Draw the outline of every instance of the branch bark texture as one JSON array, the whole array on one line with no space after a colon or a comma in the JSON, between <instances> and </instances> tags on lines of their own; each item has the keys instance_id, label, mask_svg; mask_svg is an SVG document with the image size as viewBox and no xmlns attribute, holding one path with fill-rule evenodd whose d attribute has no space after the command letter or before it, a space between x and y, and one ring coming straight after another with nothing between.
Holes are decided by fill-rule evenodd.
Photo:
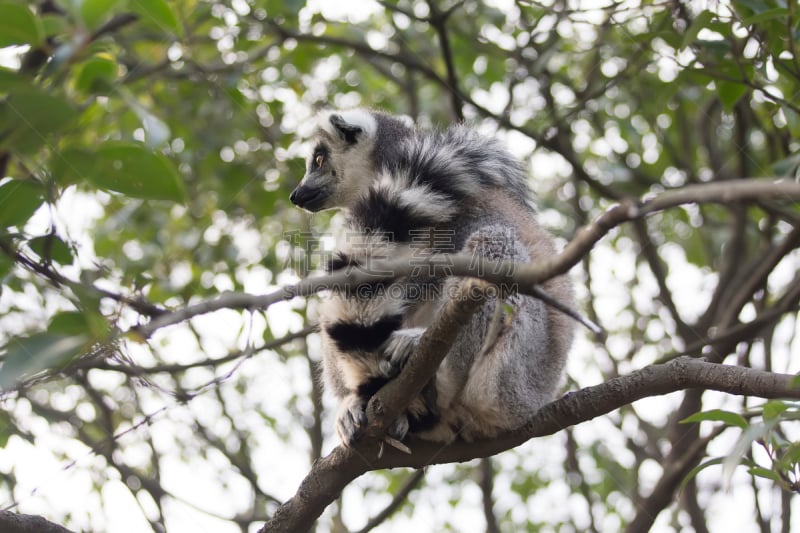
<instances>
[{"instance_id":1,"label":"branch bark texture","mask_svg":"<svg viewBox=\"0 0 800 533\"><path fill-rule=\"evenodd\" d=\"M766 372L743 367L711 363L688 357L682 357L665 364L653 365L627 375L571 393L545 406L533 416L525 426L491 440L471 442L457 441L448 445L412 439L407 443L413 452L409 455L388 447L382 457L377 456L378 442L374 439L366 439L351 449L340 447L314 465L294 497L280 506L270 521L262 528L262 532L295 532L308 530L328 505L336 499L343 488L354 479L371 470L402 467L421 468L429 465L465 461L490 456L517 446L533 438L553 434L563 429L598 417L642 398L661 395L685 389L699 388L764 398L785 398L800 399L800 389L792 387L793 375Z\"/></svg>"},{"instance_id":2,"label":"branch bark texture","mask_svg":"<svg viewBox=\"0 0 800 533\"><path fill-rule=\"evenodd\" d=\"M33 515L19 514L9 511L0 511L0 531L4 533L72 533L72 531L47 520L42 517Z\"/></svg>"}]
</instances>

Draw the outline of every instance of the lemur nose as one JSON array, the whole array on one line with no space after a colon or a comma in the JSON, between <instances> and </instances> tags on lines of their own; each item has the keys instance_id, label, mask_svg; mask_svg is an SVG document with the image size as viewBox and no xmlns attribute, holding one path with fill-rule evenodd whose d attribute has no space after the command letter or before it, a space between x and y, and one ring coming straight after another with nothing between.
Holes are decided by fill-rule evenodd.
<instances>
[{"instance_id":1,"label":"lemur nose","mask_svg":"<svg viewBox=\"0 0 800 533\"><path fill-rule=\"evenodd\" d=\"M296 189L292 191L290 195L290 200L292 203L296 205L297 203L296 198L297 200L297 189Z\"/></svg>"}]
</instances>

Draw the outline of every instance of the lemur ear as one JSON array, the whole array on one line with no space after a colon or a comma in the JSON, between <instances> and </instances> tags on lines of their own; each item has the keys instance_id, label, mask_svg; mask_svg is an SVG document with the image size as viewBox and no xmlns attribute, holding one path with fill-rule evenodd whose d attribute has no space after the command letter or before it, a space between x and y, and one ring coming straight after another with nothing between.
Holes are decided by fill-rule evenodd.
<instances>
[{"instance_id":1,"label":"lemur ear","mask_svg":"<svg viewBox=\"0 0 800 533\"><path fill-rule=\"evenodd\" d=\"M349 144L355 144L357 141L357 136L364 131L362 127L356 124L346 122L342 116L338 114L330 114L329 119L330 123L337 131L343 140L344 140Z\"/></svg>"}]
</instances>

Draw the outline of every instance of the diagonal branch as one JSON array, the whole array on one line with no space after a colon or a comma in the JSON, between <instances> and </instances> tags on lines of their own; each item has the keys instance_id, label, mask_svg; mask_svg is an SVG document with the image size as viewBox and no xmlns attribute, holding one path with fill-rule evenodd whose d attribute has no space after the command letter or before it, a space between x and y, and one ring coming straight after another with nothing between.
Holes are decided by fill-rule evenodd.
<instances>
[{"instance_id":1,"label":"diagonal branch","mask_svg":"<svg viewBox=\"0 0 800 533\"><path fill-rule=\"evenodd\" d=\"M553 434L566 428L598 417L640 399L692 388L706 389L763 398L787 398L800 399L800 389L792 386L794 375L773 373L742 367L710 363L690 357L683 357L665 364L653 365L627 375L571 393L545 406L535 414L525 426L502 435L495 439L472 442L457 441L447 445L412 438L408 444L412 451L410 455L388 447L382 457L375 456L376 441L368 439L357 443L354 448L338 447L329 455L316 463L301 484L295 496L280 506L274 515L262 528L260 532L307 531L327 506L335 500L346 485L367 471L386 468L408 467L421 468L430 465L465 461L493 455L517 446L533 438Z\"/></svg>"},{"instance_id":2,"label":"diagonal branch","mask_svg":"<svg viewBox=\"0 0 800 533\"><path fill-rule=\"evenodd\" d=\"M165 312L162 308L141 298L132 297L104 289L90 283L77 282L65 276L47 264L37 262L16 249L11 242L0 238L0 252L5 254L16 263L28 270L40 276L55 287L67 286L73 291L90 291L100 297L107 298L128 306L141 314L149 316L156 316Z\"/></svg>"},{"instance_id":3,"label":"diagonal branch","mask_svg":"<svg viewBox=\"0 0 800 533\"><path fill-rule=\"evenodd\" d=\"M364 527L356 533L366 533L379 525L394 513L406 500L409 495L420 483L424 477L425 469L419 469L408 476L401 487L392 499L392 500L385 508L372 518L368 522Z\"/></svg>"},{"instance_id":4,"label":"diagonal branch","mask_svg":"<svg viewBox=\"0 0 800 533\"><path fill-rule=\"evenodd\" d=\"M630 221L642 219L654 213L686 204L701 203L729 203L737 201L753 201L771 199L797 202L800 198L800 183L764 178L753 178L740 180L693 185L671 190L644 199L628 198L613 206L591 223L580 228L573 239L561 253L526 264L517 264L510 260L495 261L466 254L438 254L409 261L407 257L373 261L369 268L343 269L327 275L308 277L295 284L264 295L254 295L239 293L225 293L215 299L204 301L153 317L149 323L137 327L132 331L146 338L161 328L179 323L199 315L223 309L264 309L277 302L300 296L308 296L333 287L353 287L363 283L373 283L382 279L392 279L409 274L420 267L433 266L444 270L447 275L479 278L504 288L512 288L520 293L539 297L539 284L551 278L565 273L582 259L596 243L617 226Z\"/></svg>"},{"instance_id":5,"label":"diagonal branch","mask_svg":"<svg viewBox=\"0 0 800 533\"><path fill-rule=\"evenodd\" d=\"M73 532L57 524L50 522L39 516L20 514L5 510L0 510L0 531L7 533L71 533Z\"/></svg>"},{"instance_id":6,"label":"diagonal branch","mask_svg":"<svg viewBox=\"0 0 800 533\"><path fill-rule=\"evenodd\" d=\"M367 410L367 417L370 422L368 434L377 437L384 435L385 430L420 392L433 376L463 327L492 293L496 294L496 288L484 282L468 279L460 284L458 293L448 301L431 326L426 329L414 354L397 377L390 381L371 398Z\"/></svg>"}]
</instances>

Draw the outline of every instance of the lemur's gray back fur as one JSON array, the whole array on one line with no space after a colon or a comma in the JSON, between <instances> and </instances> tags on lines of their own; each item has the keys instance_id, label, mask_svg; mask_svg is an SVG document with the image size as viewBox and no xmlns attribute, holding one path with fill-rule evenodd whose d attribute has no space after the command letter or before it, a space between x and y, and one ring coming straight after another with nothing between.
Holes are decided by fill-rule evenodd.
<instances>
[{"instance_id":1,"label":"lemur's gray back fur","mask_svg":"<svg viewBox=\"0 0 800 533\"><path fill-rule=\"evenodd\" d=\"M291 197L295 204L312 211L339 207L347 210L350 238L329 267L335 269L362 262L373 253L403 254L465 251L497 259L512 259L521 263L555 254L551 237L536 223L524 167L494 140L483 137L466 126L455 126L442 131L421 131L392 116L374 111L353 110L323 114L306 175ZM448 441L458 436L468 439L490 437L523 424L542 405L551 400L560 382L574 327L568 318L533 298L515 294L506 300L515 309L489 351L480 355L497 302L491 299L464 327L431 383L389 431L395 438L403 438L409 430L427 439ZM459 280L417 275L334 292L320 313L324 374L327 385L341 400L336 429L345 444L353 443L366 423L364 409L369 398L401 369L448 292ZM572 294L568 279L561 277L546 282L543 288L565 304L571 304Z\"/></svg>"}]
</instances>

